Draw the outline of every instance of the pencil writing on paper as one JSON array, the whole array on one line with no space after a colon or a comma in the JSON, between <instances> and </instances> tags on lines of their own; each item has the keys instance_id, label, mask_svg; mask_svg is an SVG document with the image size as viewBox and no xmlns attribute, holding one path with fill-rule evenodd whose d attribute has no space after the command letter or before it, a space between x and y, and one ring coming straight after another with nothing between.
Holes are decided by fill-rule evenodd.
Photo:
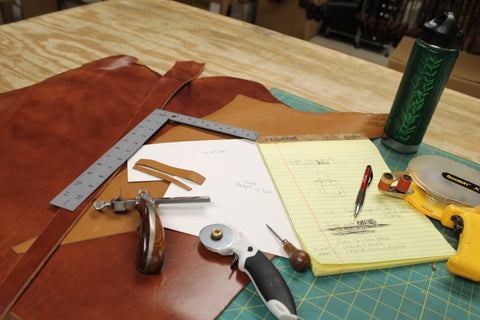
<instances>
[{"instance_id":1,"label":"pencil writing on paper","mask_svg":"<svg viewBox=\"0 0 480 320\"><path fill-rule=\"evenodd\" d=\"M391 224L383 223L377 223L375 219L365 219L367 220L357 221L357 224L343 226L327 228L325 228L333 234L331 235L345 235L349 234L368 233L374 233L376 228L385 227L389 226Z\"/></svg>"}]
</instances>

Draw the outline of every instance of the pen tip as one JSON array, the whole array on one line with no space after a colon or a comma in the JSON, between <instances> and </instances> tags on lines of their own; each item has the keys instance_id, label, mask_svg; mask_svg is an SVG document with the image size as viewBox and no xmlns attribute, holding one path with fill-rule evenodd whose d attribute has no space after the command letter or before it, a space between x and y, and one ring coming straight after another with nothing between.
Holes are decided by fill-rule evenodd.
<instances>
[{"instance_id":1,"label":"pen tip","mask_svg":"<svg viewBox=\"0 0 480 320\"><path fill-rule=\"evenodd\" d=\"M360 210L360 206L358 203L355 208L354 217L355 219L358 215Z\"/></svg>"}]
</instances>

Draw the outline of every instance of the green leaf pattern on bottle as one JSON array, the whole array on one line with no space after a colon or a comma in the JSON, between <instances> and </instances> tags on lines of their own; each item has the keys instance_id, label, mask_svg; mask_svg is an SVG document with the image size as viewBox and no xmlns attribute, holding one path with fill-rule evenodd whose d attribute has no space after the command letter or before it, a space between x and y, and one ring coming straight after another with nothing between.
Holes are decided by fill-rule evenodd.
<instances>
[{"instance_id":1,"label":"green leaf pattern on bottle","mask_svg":"<svg viewBox=\"0 0 480 320\"><path fill-rule=\"evenodd\" d=\"M425 101L432 90L435 86L435 80L444 59L443 57L437 57L425 54L422 52L420 56L418 67L409 85L409 95L405 105L404 111L396 125L396 129L397 135L396 139L402 142L407 142L416 131L419 124L418 121L421 116Z\"/></svg>"}]
</instances>

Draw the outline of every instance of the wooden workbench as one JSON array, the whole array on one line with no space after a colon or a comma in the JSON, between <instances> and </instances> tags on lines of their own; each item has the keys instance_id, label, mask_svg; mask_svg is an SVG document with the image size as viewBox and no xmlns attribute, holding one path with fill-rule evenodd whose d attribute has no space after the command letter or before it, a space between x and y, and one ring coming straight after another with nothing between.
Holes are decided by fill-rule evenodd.
<instances>
[{"instance_id":1,"label":"wooden workbench","mask_svg":"<svg viewBox=\"0 0 480 320\"><path fill-rule=\"evenodd\" d=\"M248 79L260 82L268 88L275 87L341 111L357 111L385 113L389 111L401 78L401 73L301 40L256 26L175 2L162 0L112 0L62 11L6 25L0 26L0 93L34 84L56 74L79 66L90 61L118 54L125 54L137 57L141 63L162 74L168 70L176 60L193 60L206 63L206 69L202 76L223 75ZM446 89L423 142L480 163L480 100Z\"/></svg>"},{"instance_id":2,"label":"wooden workbench","mask_svg":"<svg viewBox=\"0 0 480 320\"><path fill-rule=\"evenodd\" d=\"M166 0L110 0L41 16L15 23L0 26L0 93L32 85L52 76L98 59L121 54L137 57L141 63L163 75L177 61L192 60L206 63L206 68L202 76L229 76L257 81L270 89L277 88L340 111L354 111L384 113L389 111L401 78L401 73L295 38L203 10ZM423 142L476 162L480 162L480 129L480 100L451 90L446 89ZM73 246L67 250L77 250L79 255L85 255L84 247ZM119 239L107 239L113 246ZM85 243L90 248L94 248L96 243ZM130 243L126 237L122 243ZM33 315L37 310L29 310Z\"/></svg>"}]
</instances>

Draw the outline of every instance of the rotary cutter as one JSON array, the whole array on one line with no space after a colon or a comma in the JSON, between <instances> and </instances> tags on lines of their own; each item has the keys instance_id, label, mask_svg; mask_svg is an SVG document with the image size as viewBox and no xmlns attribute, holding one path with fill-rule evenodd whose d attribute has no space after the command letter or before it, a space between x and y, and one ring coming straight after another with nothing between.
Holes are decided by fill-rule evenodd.
<instances>
[{"instance_id":1,"label":"rotary cutter","mask_svg":"<svg viewBox=\"0 0 480 320\"><path fill-rule=\"evenodd\" d=\"M275 317L282 320L292 320L297 319L296 306L291 293L286 283L280 273L266 256L249 242L247 238L243 237L240 232L231 227L220 224L213 224L205 227L200 231L199 238L203 245L209 250L224 256L229 255L234 255L234 261L238 262L238 268L249 276L262 300Z\"/></svg>"},{"instance_id":2,"label":"rotary cutter","mask_svg":"<svg viewBox=\"0 0 480 320\"><path fill-rule=\"evenodd\" d=\"M378 185L379 190L388 195L402 198L422 213L441 222L443 226L453 229L459 236L458 253L448 259L447 268L450 272L474 281L480 281L480 233L480 172L467 166L446 158L433 155L423 155L415 158L410 161L407 174L402 173L400 178L395 179L391 173L384 173ZM395 180L399 180L396 186L392 186Z\"/></svg>"}]
</instances>

